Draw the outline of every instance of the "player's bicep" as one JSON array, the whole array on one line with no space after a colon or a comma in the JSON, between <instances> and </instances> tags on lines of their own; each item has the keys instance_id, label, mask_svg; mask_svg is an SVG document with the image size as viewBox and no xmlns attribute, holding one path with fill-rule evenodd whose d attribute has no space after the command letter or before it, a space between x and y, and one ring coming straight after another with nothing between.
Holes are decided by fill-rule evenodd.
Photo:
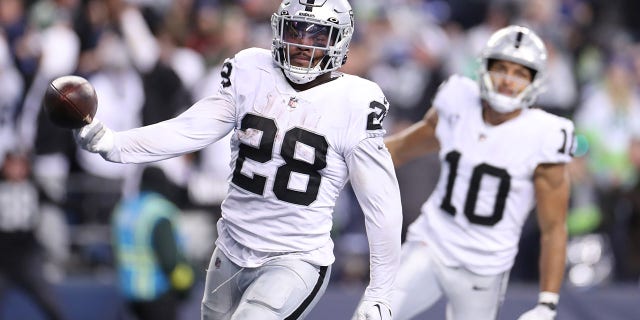
<instances>
[{"instance_id":1,"label":"player's bicep","mask_svg":"<svg viewBox=\"0 0 640 320\"><path fill-rule=\"evenodd\" d=\"M538 221L542 232L557 227L564 227L567 212L570 193L570 182L568 169L568 165L564 163L554 163L552 164L542 164L537 167L534 174L534 181L536 196L538 217Z\"/></svg>"},{"instance_id":2,"label":"player's bicep","mask_svg":"<svg viewBox=\"0 0 640 320\"><path fill-rule=\"evenodd\" d=\"M371 189L374 193L377 185L380 178L386 181L391 181L390 187L397 185L395 173L388 150L387 150L381 137L369 138L365 139L358 144L350 154L346 156L346 160L349 172L351 182L354 188L358 188L364 191Z\"/></svg>"},{"instance_id":3,"label":"player's bicep","mask_svg":"<svg viewBox=\"0 0 640 320\"><path fill-rule=\"evenodd\" d=\"M360 142L356 148L345 159L348 167L350 180L355 193L365 214L368 212L374 215L399 213L399 189L396 176L390 156L381 138L369 138Z\"/></svg>"}]
</instances>

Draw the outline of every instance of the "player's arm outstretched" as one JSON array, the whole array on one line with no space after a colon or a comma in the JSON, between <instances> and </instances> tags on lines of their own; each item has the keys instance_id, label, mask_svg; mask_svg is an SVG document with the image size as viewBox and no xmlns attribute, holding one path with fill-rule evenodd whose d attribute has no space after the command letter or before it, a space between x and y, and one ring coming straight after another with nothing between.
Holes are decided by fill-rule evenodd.
<instances>
[{"instance_id":1,"label":"player's arm outstretched","mask_svg":"<svg viewBox=\"0 0 640 320\"><path fill-rule=\"evenodd\" d=\"M518 320L551 320L555 318L560 288L563 280L565 263L567 234L566 227L566 219L570 189L570 183L567 163L542 164L537 167L534 174L534 178L539 226L541 231L541 252L539 260L540 276L540 292L538 305L521 316Z\"/></svg>"},{"instance_id":2,"label":"player's arm outstretched","mask_svg":"<svg viewBox=\"0 0 640 320\"><path fill-rule=\"evenodd\" d=\"M73 131L76 142L81 148L94 153L98 153L108 161L123 163L144 163L162 160L195 151L203 148L227 135L234 127L235 116L233 104L218 96L212 96L199 101L177 117L148 126L115 132L96 118L89 124Z\"/></svg>"},{"instance_id":3,"label":"player's arm outstretched","mask_svg":"<svg viewBox=\"0 0 640 320\"><path fill-rule=\"evenodd\" d=\"M221 72L223 80L218 92L206 98L199 100L178 116L152 125L118 132L114 131L95 117L91 123L73 131L76 142L81 148L94 153L98 153L108 161L123 163L142 163L158 161L199 150L224 137L234 128L236 119L235 94L235 73L231 74L231 60L227 60L226 67Z\"/></svg>"},{"instance_id":4,"label":"player's arm outstretched","mask_svg":"<svg viewBox=\"0 0 640 320\"><path fill-rule=\"evenodd\" d=\"M405 129L388 137L384 140L392 157L394 165L398 167L414 159L439 149L439 143L435 134L438 121L438 115L435 107L431 107L420 121Z\"/></svg>"}]
</instances>

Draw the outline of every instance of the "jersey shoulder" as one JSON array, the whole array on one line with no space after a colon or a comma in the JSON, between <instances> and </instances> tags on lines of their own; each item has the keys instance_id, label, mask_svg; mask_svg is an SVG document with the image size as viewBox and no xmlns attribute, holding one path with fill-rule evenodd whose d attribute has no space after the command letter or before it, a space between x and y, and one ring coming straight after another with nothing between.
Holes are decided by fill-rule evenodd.
<instances>
[{"instance_id":1,"label":"jersey shoulder","mask_svg":"<svg viewBox=\"0 0 640 320\"><path fill-rule=\"evenodd\" d=\"M479 106L480 98L479 87L475 81L467 77L459 75L452 75L441 84L433 100L433 106L435 107L439 114L450 114L460 112L464 109Z\"/></svg>"},{"instance_id":2,"label":"jersey shoulder","mask_svg":"<svg viewBox=\"0 0 640 320\"><path fill-rule=\"evenodd\" d=\"M385 111L388 111L388 102L381 88L374 82L357 76L345 74L341 74L335 81L335 85L330 83L322 84L327 86L327 90L324 94L330 95L340 101L340 107L343 112L356 113L368 113L371 104L375 102L385 105ZM327 99L331 99L329 96Z\"/></svg>"},{"instance_id":3,"label":"jersey shoulder","mask_svg":"<svg viewBox=\"0 0 640 320\"><path fill-rule=\"evenodd\" d=\"M366 131L379 131L382 135L382 122L389 111L390 105L379 85L374 82L357 76L344 74L342 81L343 96L347 97L345 107L352 115L367 120Z\"/></svg>"},{"instance_id":4,"label":"jersey shoulder","mask_svg":"<svg viewBox=\"0 0 640 320\"><path fill-rule=\"evenodd\" d=\"M267 69L274 69L274 64L271 53L269 50L253 47L255 48L250 48L239 51L234 57L233 62L234 67L245 69L245 68L250 69L254 68Z\"/></svg>"},{"instance_id":5,"label":"jersey shoulder","mask_svg":"<svg viewBox=\"0 0 640 320\"><path fill-rule=\"evenodd\" d=\"M276 81L279 69L273 61L270 51L259 48L250 48L240 51L234 56L225 60L221 69L222 91L234 96L251 96L264 81Z\"/></svg>"},{"instance_id":6,"label":"jersey shoulder","mask_svg":"<svg viewBox=\"0 0 640 320\"><path fill-rule=\"evenodd\" d=\"M345 83L341 86L343 90L352 94L346 95L352 98L352 101L365 100L369 101L377 98L384 97L384 93L377 83L367 79L362 78L358 76L346 74L341 74L342 80Z\"/></svg>"},{"instance_id":7,"label":"jersey shoulder","mask_svg":"<svg viewBox=\"0 0 640 320\"><path fill-rule=\"evenodd\" d=\"M539 151L540 163L566 163L571 161L576 143L574 132L574 123L569 119L552 114L540 109L535 108L533 109L528 109L526 113L528 117L525 122L533 137L539 137L540 141Z\"/></svg>"},{"instance_id":8,"label":"jersey shoulder","mask_svg":"<svg viewBox=\"0 0 640 320\"><path fill-rule=\"evenodd\" d=\"M370 138L382 138L386 132L383 126L383 122L389 110L389 104L382 91L376 83L356 76L342 74L337 79L321 85L319 89L314 91L314 97L327 107L322 107L323 123L330 131L329 135L333 137L332 142L337 151L345 155L350 154L361 141Z\"/></svg>"},{"instance_id":9,"label":"jersey shoulder","mask_svg":"<svg viewBox=\"0 0 640 320\"><path fill-rule=\"evenodd\" d=\"M574 126L573 121L567 118L552 114L542 109L536 108L532 108L528 110L531 119L530 123L535 124L535 126L543 132L548 128L563 128L572 132L573 132Z\"/></svg>"}]
</instances>

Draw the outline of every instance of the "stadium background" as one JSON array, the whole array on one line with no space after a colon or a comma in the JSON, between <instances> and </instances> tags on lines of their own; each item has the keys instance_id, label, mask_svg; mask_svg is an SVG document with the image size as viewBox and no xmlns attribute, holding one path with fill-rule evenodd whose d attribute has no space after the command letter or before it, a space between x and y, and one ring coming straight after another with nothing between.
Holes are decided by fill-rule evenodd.
<instances>
[{"instance_id":1,"label":"stadium background","mask_svg":"<svg viewBox=\"0 0 640 320\"><path fill-rule=\"evenodd\" d=\"M60 75L75 74L89 78L99 92L101 105L98 116L116 131L173 117L194 101L216 90L221 62L243 48L254 46L269 48L271 41L269 17L279 3L274 0L38 0L0 0L0 163L8 151L29 151L34 180L51 199L42 203L37 234L46 250L45 276L53 285L64 312L71 319L127 319L116 286L110 239L110 211L119 198L136 190L139 167L114 165L76 150L69 132L52 127L39 111L41 98L48 81ZM393 107L384 124L389 132L397 131L422 117L439 83L454 72L474 77L475 56L491 32L512 22L536 29L549 48L549 87L537 104L547 111L574 119L579 134L572 174L574 186L569 222L570 238L567 275L559 309L559 319L636 319L640 313L640 287L640 187L637 179L640 168L640 3L632 0L547 0L531 1L499 0L351 0L356 16L356 32L344 71L374 80L381 85ZM158 164L170 177L175 203L183 210L180 221L189 260L199 276L195 289L180 311L184 319L198 318L202 282L215 237L215 224L226 185L228 154L224 140L198 153ZM351 314L368 276L367 247L361 213L348 186L336 207L334 234L337 260L329 290L309 319L347 319ZM526 224L501 319L511 319L535 303L537 272L538 235L533 214ZM414 219L436 180L439 168L434 156L415 161L398 170L403 200L405 227ZM37 319L40 315L21 291L11 291L0 300L0 319ZM442 301L428 315L443 319ZM21 249L17 247L0 254L10 257Z\"/></svg>"}]
</instances>

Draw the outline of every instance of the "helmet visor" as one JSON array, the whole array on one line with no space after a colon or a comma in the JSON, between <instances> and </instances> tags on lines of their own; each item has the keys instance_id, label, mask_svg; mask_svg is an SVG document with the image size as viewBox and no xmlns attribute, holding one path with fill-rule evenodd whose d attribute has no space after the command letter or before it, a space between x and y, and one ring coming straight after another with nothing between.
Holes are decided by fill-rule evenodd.
<instances>
[{"instance_id":1,"label":"helmet visor","mask_svg":"<svg viewBox=\"0 0 640 320\"><path fill-rule=\"evenodd\" d=\"M305 47L328 48L328 46L332 44L330 40L332 37L332 27L308 22L291 20L285 19L283 23L283 41L290 44L296 44Z\"/></svg>"},{"instance_id":2,"label":"helmet visor","mask_svg":"<svg viewBox=\"0 0 640 320\"><path fill-rule=\"evenodd\" d=\"M319 67L322 71L326 66L328 59L324 59L330 47L334 44L337 32L337 29L332 26L305 21L283 19L282 23L281 34L284 52L284 60L293 68L290 71L298 73L309 73L314 68Z\"/></svg>"}]
</instances>

